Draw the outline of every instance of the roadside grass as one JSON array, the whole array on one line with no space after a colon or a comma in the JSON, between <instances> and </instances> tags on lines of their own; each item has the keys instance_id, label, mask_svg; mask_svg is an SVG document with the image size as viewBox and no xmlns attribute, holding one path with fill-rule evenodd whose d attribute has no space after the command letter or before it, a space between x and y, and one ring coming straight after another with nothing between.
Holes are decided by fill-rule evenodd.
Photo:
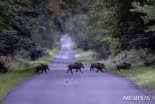
<instances>
[{"instance_id":1,"label":"roadside grass","mask_svg":"<svg viewBox=\"0 0 155 104\"><path fill-rule=\"evenodd\" d=\"M137 85L145 88L150 89L154 91L155 91L155 67L153 66L147 66L142 63L144 62L139 62L132 64L132 68L129 70L121 70L121 72L119 72L115 73L116 67L111 61L110 63L110 60L105 61L101 60L97 62L101 62L104 63L107 68L107 70L106 71L113 74L124 77L128 78L136 82ZM77 62L83 62L84 64L89 66L91 62L95 61L93 55L96 54L92 51L85 51L85 52L81 50L80 51L78 48L77 53L81 55L81 57L77 58Z\"/></svg>"},{"instance_id":2,"label":"roadside grass","mask_svg":"<svg viewBox=\"0 0 155 104\"><path fill-rule=\"evenodd\" d=\"M8 73L4 74L0 74L0 101L2 101L7 94L14 88L19 84L26 80L27 80L33 76L35 75L34 72L34 70L32 69L27 69L29 70L17 71L9 71Z\"/></svg>"},{"instance_id":3,"label":"roadside grass","mask_svg":"<svg viewBox=\"0 0 155 104\"><path fill-rule=\"evenodd\" d=\"M40 64L42 63L45 64L51 64L52 62L52 60L59 50L57 49L53 49L51 52L49 49L49 55L38 59L39 60L31 61L27 61L22 59L18 59L18 61L7 62L6 65L9 69L9 72L4 74L0 74L0 103L8 93L14 88L18 85L22 83L22 82L31 78L34 76L35 76L35 67Z\"/></svg>"},{"instance_id":4,"label":"roadside grass","mask_svg":"<svg viewBox=\"0 0 155 104\"><path fill-rule=\"evenodd\" d=\"M109 66L107 69L108 72L121 76L128 78L137 82L135 83L139 86L143 86L141 87L147 88L153 90L155 90L155 67L151 66L146 66L141 63L137 63L135 64L134 64L130 70L121 70L121 72L119 72L115 73L116 67L112 66Z\"/></svg>"}]
</instances>

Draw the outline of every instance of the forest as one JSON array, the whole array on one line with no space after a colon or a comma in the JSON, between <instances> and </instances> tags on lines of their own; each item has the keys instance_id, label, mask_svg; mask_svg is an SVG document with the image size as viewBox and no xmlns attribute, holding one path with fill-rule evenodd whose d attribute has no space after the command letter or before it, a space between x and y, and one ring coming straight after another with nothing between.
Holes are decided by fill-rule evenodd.
<instances>
[{"instance_id":1,"label":"forest","mask_svg":"<svg viewBox=\"0 0 155 104\"><path fill-rule=\"evenodd\" d=\"M81 59L77 59L77 61L82 62L87 61L90 65L90 62L99 60L106 63L104 65L109 65L106 71L113 72L114 66L110 66L112 61L121 62L127 62L133 65L133 70L128 70L124 71L119 75L125 76L137 81L139 85L147 87L155 90L155 83L154 77L155 73L154 69L155 63L155 0L0 0L0 83L2 82L0 89L0 101L17 85L23 81L34 76L34 71L36 66L43 63L47 64L51 64L54 57L60 50L60 39L64 34L68 34L73 39L74 43L73 47L78 54L79 49L84 54L90 55L90 57Z\"/></svg>"},{"instance_id":2,"label":"forest","mask_svg":"<svg viewBox=\"0 0 155 104\"><path fill-rule=\"evenodd\" d=\"M13 57L15 56L20 57L24 59L31 60L35 60L40 57L46 54L46 49L52 49L60 44L57 41L62 34L69 33L76 42L77 48L82 48L83 50L87 50L91 49L97 52L98 57L106 59L111 55L115 55L123 51L129 51L134 50L138 51L140 50L144 50L146 54L154 54L155 48L155 0L21 0L1 0L0 3L0 41L0 56L9 56Z\"/></svg>"}]
</instances>

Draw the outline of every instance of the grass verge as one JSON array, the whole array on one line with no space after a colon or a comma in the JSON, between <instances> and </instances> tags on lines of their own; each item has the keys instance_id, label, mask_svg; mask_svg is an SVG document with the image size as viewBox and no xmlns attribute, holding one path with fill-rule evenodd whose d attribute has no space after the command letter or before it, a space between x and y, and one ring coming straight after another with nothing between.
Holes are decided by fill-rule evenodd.
<instances>
[{"instance_id":1,"label":"grass verge","mask_svg":"<svg viewBox=\"0 0 155 104\"><path fill-rule=\"evenodd\" d=\"M41 58L37 60L33 61L28 61L20 59L17 60L19 61L14 61L7 63L7 67L10 69L8 73L4 74L0 74L0 103L8 93L14 88L18 85L22 83L22 82L31 78L35 75L35 67L40 64L42 63L47 64L53 63L52 62L52 60L56 54L57 54L59 50L58 49L54 49L51 51L49 51L49 55Z\"/></svg>"},{"instance_id":2,"label":"grass verge","mask_svg":"<svg viewBox=\"0 0 155 104\"><path fill-rule=\"evenodd\" d=\"M135 83L139 86L143 86L141 87L147 88L153 90L155 90L155 68L153 66L149 66L149 67L144 65L140 63L141 64L134 64L130 70L121 70L121 72L119 72L115 73L116 67L112 66L109 66L107 71L114 74L123 76L124 77L128 78L137 82Z\"/></svg>"},{"instance_id":3,"label":"grass verge","mask_svg":"<svg viewBox=\"0 0 155 104\"><path fill-rule=\"evenodd\" d=\"M103 60L97 62L103 62L107 66L107 70L106 71L116 75L128 78L136 82L137 85L142 87L145 88L155 91L155 67L151 66L147 66L142 63L137 63L133 64L131 69L129 70L121 70L121 72L119 72L115 73L116 68L113 64L108 61L101 61ZM82 62L86 65L90 65L91 62L94 61L93 55L96 54L92 51L85 51L85 52L81 50L77 50L77 53L81 55L81 57L77 58L77 62Z\"/></svg>"},{"instance_id":4,"label":"grass verge","mask_svg":"<svg viewBox=\"0 0 155 104\"><path fill-rule=\"evenodd\" d=\"M34 77L34 70L30 69L29 70L17 71L9 71L8 73L4 74L0 74L0 85L1 83L0 88L0 101L4 100L3 99L8 93L9 92L19 84L28 79L32 77L33 75Z\"/></svg>"}]
</instances>

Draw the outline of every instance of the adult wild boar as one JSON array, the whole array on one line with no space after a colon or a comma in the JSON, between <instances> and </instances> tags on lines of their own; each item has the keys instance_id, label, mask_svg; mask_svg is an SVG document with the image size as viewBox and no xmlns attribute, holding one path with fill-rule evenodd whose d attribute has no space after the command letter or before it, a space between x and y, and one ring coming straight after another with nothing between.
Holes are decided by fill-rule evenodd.
<instances>
[{"instance_id":1,"label":"adult wild boar","mask_svg":"<svg viewBox=\"0 0 155 104\"><path fill-rule=\"evenodd\" d=\"M45 70L46 75L47 73L46 69L47 70L49 70L48 65L44 64L40 64L39 66L36 66L36 72L34 72L40 74L40 70L41 72L42 74Z\"/></svg>"},{"instance_id":2,"label":"adult wild boar","mask_svg":"<svg viewBox=\"0 0 155 104\"><path fill-rule=\"evenodd\" d=\"M70 71L73 75L73 71L71 70L75 69L77 73L78 71L79 70L82 74L83 72L82 73L81 68L85 68L83 64L81 63L72 63L74 64L69 64L68 67L67 73Z\"/></svg>"},{"instance_id":3,"label":"adult wild boar","mask_svg":"<svg viewBox=\"0 0 155 104\"><path fill-rule=\"evenodd\" d=\"M104 64L102 63L91 63L90 70L90 71L93 70L93 72L95 67L97 69L96 74L99 70L104 73L103 69L106 69Z\"/></svg>"},{"instance_id":4,"label":"adult wild boar","mask_svg":"<svg viewBox=\"0 0 155 104\"><path fill-rule=\"evenodd\" d=\"M119 64L118 64L114 61L112 62L116 65L117 69L115 70L115 74L118 70L120 72L121 69L125 70L126 69L130 69L131 68L131 64L129 63L124 62Z\"/></svg>"}]
</instances>

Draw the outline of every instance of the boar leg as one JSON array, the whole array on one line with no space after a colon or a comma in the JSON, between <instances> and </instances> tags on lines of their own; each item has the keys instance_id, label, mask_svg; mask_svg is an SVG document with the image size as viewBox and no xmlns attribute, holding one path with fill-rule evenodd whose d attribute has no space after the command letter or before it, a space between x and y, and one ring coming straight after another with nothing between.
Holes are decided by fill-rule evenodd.
<instances>
[{"instance_id":1,"label":"boar leg","mask_svg":"<svg viewBox=\"0 0 155 104\"><path fill-rule=\"evenodd\" d=\"M46 74L48 74L46 70L47 69L44 70Z\"/></svg>"},{"instance_id":2,"label":"boar leg","mask_svg":"<svg viewBox=\"0 0 155 104\"><path fill-rule=\"evenodd\" d=\"M98 68L96 72L96 74L99 70L104 73L104 71L100 68Z\"/></svg>"},{"instance_id":3,"label":"boar leg","mask_svg":"<svg viewBox=\"0 0 155 104\"><path fill-rule=\"evenodd\" d=\"M115 71L116 74L117 70L117 68Z\"/></svg>"},{"instance_id":4,"label":"boar leg","mask_svg":"<svg viewBox=\"0 0 155 104\"><path fill-rule=\"evenodd\" d=\"M72 69L70 71L73 75Z\"/></svg>"},{"instance_id":5,"label":"boar leg","mask_svg":"<svg viewBox=\"0 0 155 104\"><path fill-rule=\"evenodd\" d=\"M69 69L68 69L66 73L70 72L69 71Z\"/></svg>"},{"instance_id":6,"label":"boar leg","mask_svg":"<svg viewBox=\"0 0 155 104\"><path fill-rule=\"evenodd\" d=\"M81 73L84 73L80 70L82 69L79 69Z\"/></svg>"},{"instance_id":7,"label":"boar leg","mask_svg":"<svg viewBox=\"0 0 155 104\"><path fill-rule=\"evenodd\" d=\"M90 68L90 72L92 70L91 66Z\"/></svg>"},{"instance_id":8,"label":"boar leg","mask_svg":"<svg viewBox=\"0 0 155 104\"><path fill-rule=\"evenodd\" d=\"M116 69L120 72L120 68Z\"/></svg>"},{"instance_id":9,"label":"boar leg","mask_svg":"<svg viewBox=\"0 0 155 104\"><path fill-rule=\"evenodd\" d=\"M78 72L78 69L76 69L76 72Z\"/></svg>"},{"instance_id":10,"label":"boar leg","mask_svg":"<svg viewBox=\"0 0 155 104\"><path fill-rule=\"evenodd\" d=\"M45 72L44 71L44 69L41 69L42 72L41 73Z\"/></svg>"},{"instance_id":11,"label":"boar leg","mask_svg":"<svg viewBox=\"0 0 155 104\"><path fill-rule=\"evenodd\" d=\"M93 67L90 67L90 72L91 70L94 71Z\"/></svg>"},{"instance_id":12,"label":"boar leg","mask_svg":"<svg viewBox=\"0 0 155 104\"><path fill-rule=\"evenodd\" d=\"M119 68L115 70L115 74L118 70L120 73L120 69Z\"/></svg>"},{"instance_id":13,"label":"boar leg","mask_svg":"<svg viewBox=\"0 0 155 104\"><path fill-rule=\"evenodd\" d=\"M98 69L97 69L96 73L100 70Z\"/></svg>"},{"instance_id":14,"label":"boar leg","mask_svg":"<svg viewBox=\"0 0 155 104\"><path fill-rule=\"evenodd\" d=\"M105 70L101 69L101 72L104 73L104 71Z\"/></svg>"},{"instance_id":15,"label":"boar leg","mask_svg":"<svg viewBox=\"0 0 155 104\"><path fill-rule=\"evenodd\" d=\"M42 74L40 72L40 68L38 71L38 74Z\"/></svg>"},{"instance_id":16,"label":"boar leg","mask_svg":"<svg viewBox=\"0 0 155 104\"><path fill-rule=\"evenodd\" d=\"M35 74L39 74L39 72L40 71L36 70Z\"/></svg>"}]
</instances>

